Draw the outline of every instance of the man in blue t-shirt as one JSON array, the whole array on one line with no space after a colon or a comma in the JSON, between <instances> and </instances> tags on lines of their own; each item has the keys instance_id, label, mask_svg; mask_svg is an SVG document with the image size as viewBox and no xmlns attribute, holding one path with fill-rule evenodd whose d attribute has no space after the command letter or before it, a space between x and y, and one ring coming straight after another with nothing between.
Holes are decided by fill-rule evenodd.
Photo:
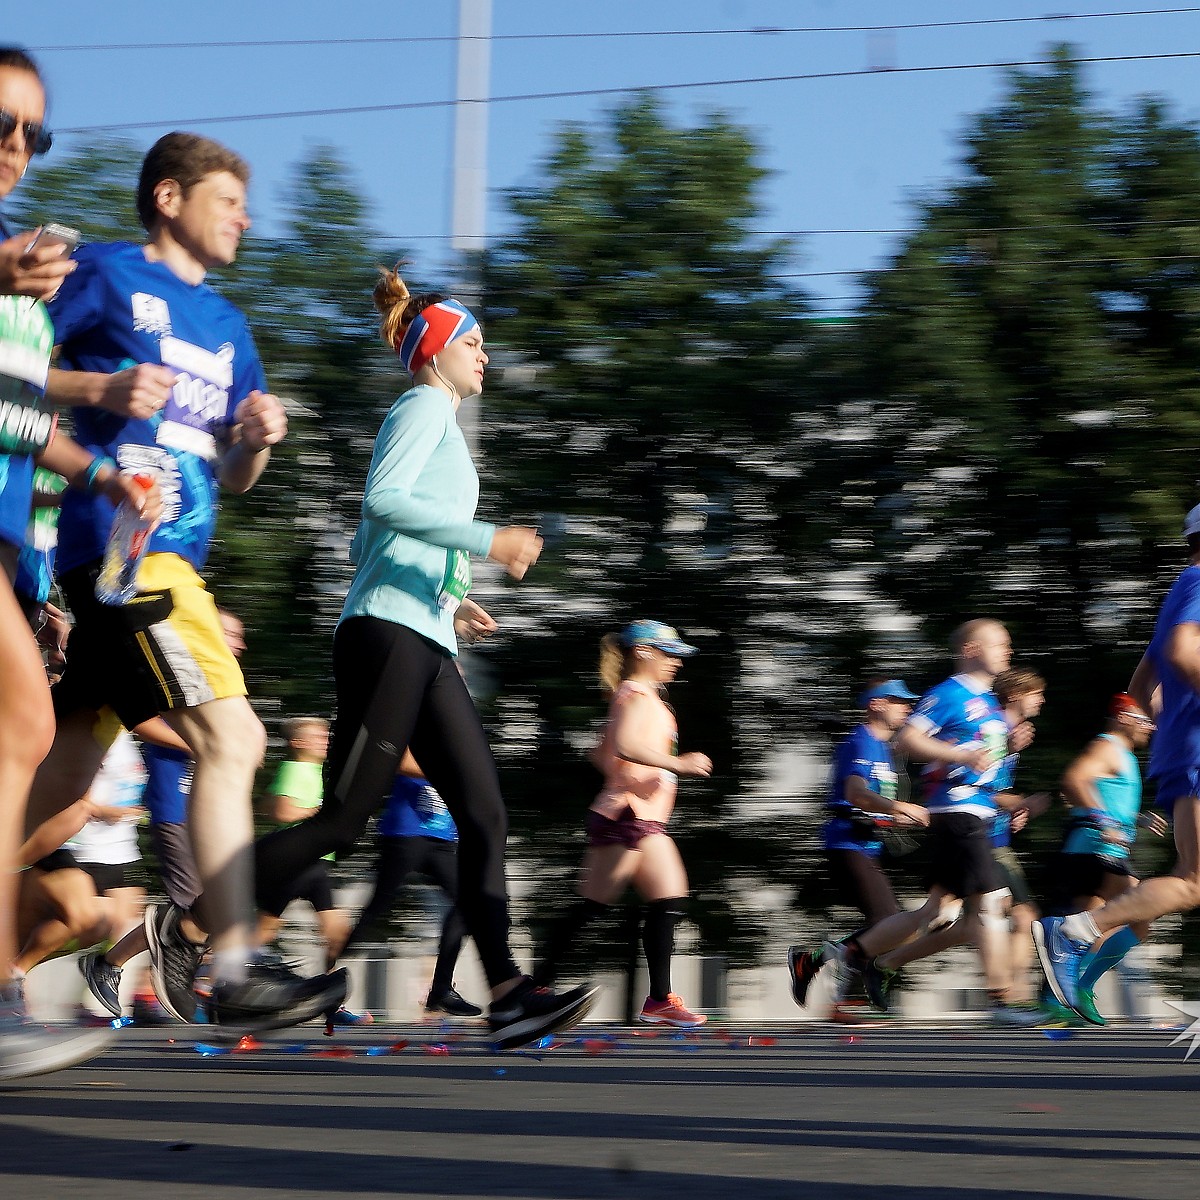
<instances>
[{"instance_id":1,"label":"man in blue t-shirt","mask_svg":"<svg viewBox=\"0 0 1200 1200\"><path fill-rule=\"evenodd\" d=\"M929 817L922 807L899 799L897 774L889 743L910 716L916 696L899 678L870 685L858 699L866 717L834 750L829 797L825 806L831 815L822 829L822 840L833 883L842 902L863 912L864 924L840 942L830 943L813 952L794 945L788 951L789 980L794 1000L803 1007L812 978L833 958L855 968L860 962L859 937L868 928L899 911L894 891L878 860L883 847L878 831L882 825L893 823L926 825Z\"/></svg>"},{"instance_id":2,"label":"man in blue t-shirt","mask_svg":"<svg viewBox=\"0 0 1200 1200\"><path fill-rule=\"evenodd\" d=\"M137 576L138 595L124 605L105 605L94 590L115 510L105 497L72 493L64 500L59 525L58 568L63 591L75 617L65 674L55 689L56 740L34 792L51 811L84 792L104 751L95 734L97 712L108 705L130 730L159 713L191 750L195 760L188 828L202 883L204 925L212 936L213 985L207 1016L212 1023L275 1026L324 1012L338 981L304 981L262 961L256 950L250 789L265 748L265 731L249 705L240 668L225 639L214 600L201 579L216 518L218 485L242 493L255 485L288 424L281 401L266 391L262 368L243 314L205 283L208 270L231 264L250 221L245 207L249 167L221 144L194 134L172 133L158 140L143 161L137 192L137 210L148 235L145 243L84 246L51 308L62 369L50 371L46 395L71 409L80 442L127 473L147 472L160 482L164 510ZM191 980L203 949L183 936L181 909L162 904L148 908L145 922L155 987L167 1010L189 1020L197 1007Z\"/></svg>"},{"instance_id":3,"label":"man in blue t-shirt","mask_svg":"<svg viewBox=\"0 0 1200 1200\"><path fill-rule=\"evenodd\" d=\"M1156 803L1173 821L1177 860L1173 874L1147 880L1091 911L1077 911L1065 917L1045 917L1032 928L1039 957L1055 999L1095 1023L1097 1015L1079 995L1088 957L1102 937L1123 927L1144 925L1170 913L1183 913L1200 906L1200 504L1189 510L1183 528L1190 559L1163 601L1151 641L1127 689L1143 712L1156 721L1148 772L1156 785Z\"/></svg>"},{"instance_id":4,"label":"man in blue t-shirt","mask_svg":"<svg viewBox=\"0 0 1200 1200\"><path fill-rule=\"evenodd\" d=\"M991 836L1008 748L1009 724L992 686L996 676L1010 668L1011 639L1004 625L993 619L975 619L960 625L950 640L956 663L955 674L926 693L896 739L899 750L926 764L921 779L930 818L928 845L928 896L920 908L903 912L880 923L859 939L865 956L863 980L873 1005L887 1011L887 995L894 973L877 959L938 920L943 906L955 900L962 901L963 937L979 949L993 1020L1004 1025L1031 1023L1033 1016L1006 1003L1011 979L1007 939L984 922L984 915L999 915L1007 898L992 850Z\"/></svg>"}]
</instances>

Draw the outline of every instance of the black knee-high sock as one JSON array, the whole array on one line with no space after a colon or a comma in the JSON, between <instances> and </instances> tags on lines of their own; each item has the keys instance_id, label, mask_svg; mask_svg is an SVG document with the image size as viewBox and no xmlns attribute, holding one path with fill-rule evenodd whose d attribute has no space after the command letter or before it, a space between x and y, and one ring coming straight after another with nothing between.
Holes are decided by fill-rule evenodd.
<instances>
[{"instance_id":1,"label":"black knee-high sock","mask_svg":"<svg viewBox=\"0 0 1200 1200\"><path fill-rule=\"evenodd\" d=\"M676 924L685 914L686 897L679 897L650 902L647 906L642 935L643 948L646 956L649 978L649 991L651 998L657 1001L665 1001L671 990L671 962L674 946L674 932Z\"/></svg>"},{"instance_id":2,"label":"black knee-high sock","mask_svg":"<svg viewBox=\"0 0 1200 1200\"><path fill-rule=\"evenodd\" d=\"M570 949L579 933L591 922L605 913L609 906L594 900L579 898L557 920L551 928L532 975L534 982L540 986L550 986L555 980L560 962Z\"/></svg>"}]
</instances>

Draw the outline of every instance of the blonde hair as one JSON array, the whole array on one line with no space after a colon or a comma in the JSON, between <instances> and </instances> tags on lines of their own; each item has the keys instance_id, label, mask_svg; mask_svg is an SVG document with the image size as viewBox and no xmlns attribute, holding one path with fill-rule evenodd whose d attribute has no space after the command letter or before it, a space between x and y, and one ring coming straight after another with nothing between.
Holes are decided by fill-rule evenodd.
<instances>
[{"instance_id":1,"label":"blonde hair","mask_svg":"<svg viewBox=\"0 0 1200 1200\"><path fill-rule=\"evenodd\" d=\"M610 696L616 692L622 682L632 674L632 652L623 645L618 634L612 633L606 635L601 639L598 672L601 685L606 694Z\"/></svg>"},{"instance_id":2,"label":"blonde hair","mask_svg":"<svg viewBox=\"0 0 1200 1200\"><path fill-rule=\"evenodd\" d=\"M294 744L309 728L327 731L330 723L322 717L301 716L284 720L281 725L281 732L289 745Z\"/></svg>"},{"instance_id":3,"label":"blonde hair","mask_svg":"<svg viewBox=\"0 0 1200 1200\"><path fill-rule=\"evenodd\" d=\"M446 299L444 294L433 292L412 294L396 269L389 269L380 267L378 279L372 293L372 299L375 307L380 314L380 334L384 343L397 352L412 321L427 307Z\"/></svg>"},{"instance_id":4,"label":"blonde hair","mask_svg":"<svg viewBox=\"0 0 1200 1200\"><path fill-rule=\"evenodd\" d=\"M1023 696L1045 691L1046 683L1043 677L1030 668L1013 668L998 675L993 682L993 691L1002 704L1006 705L1011 701Z\"/></svg>"}]
</instances>

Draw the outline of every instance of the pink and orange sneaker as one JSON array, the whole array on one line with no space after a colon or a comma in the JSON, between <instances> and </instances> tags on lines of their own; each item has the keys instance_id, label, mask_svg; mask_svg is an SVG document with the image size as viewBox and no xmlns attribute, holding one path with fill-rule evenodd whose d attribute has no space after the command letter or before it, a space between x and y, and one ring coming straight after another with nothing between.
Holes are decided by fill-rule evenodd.
<instances>
[{"instance_id":1,"label":"pink and orange sneaker","mask_svg":"<svg viewBox=\"0 0 1200 1200\"><path fill-rule=\"evenodd\" d=\"M707 1022L707 1016L689 1011L677 994L669 993L666 1000L658 1001L648 996L638 1017L642 1023L665 1024L680 1027L699 1027Z\"/></svg>"}]
</instances>

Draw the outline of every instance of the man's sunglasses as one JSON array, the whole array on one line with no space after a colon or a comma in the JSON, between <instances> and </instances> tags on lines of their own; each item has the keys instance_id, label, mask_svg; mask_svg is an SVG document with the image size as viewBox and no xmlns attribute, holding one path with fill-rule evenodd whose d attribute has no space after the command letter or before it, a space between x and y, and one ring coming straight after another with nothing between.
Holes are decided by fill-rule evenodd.
<instances>
[{"instance_id":1,"label":"man's sunglasses","mask_svg":"<svg viewBox=\"0 0 1200 1200\"><path fill-rule=\"evenodd\" d=\"M23 135L27 152L36 155L44 155L51 147L53 138L51 132L44 125L34 122L25 122L20 125ZM0 109L0 141L8 138L19 125L15 115L4 109Z\"/></svg>"}]
</instances>

